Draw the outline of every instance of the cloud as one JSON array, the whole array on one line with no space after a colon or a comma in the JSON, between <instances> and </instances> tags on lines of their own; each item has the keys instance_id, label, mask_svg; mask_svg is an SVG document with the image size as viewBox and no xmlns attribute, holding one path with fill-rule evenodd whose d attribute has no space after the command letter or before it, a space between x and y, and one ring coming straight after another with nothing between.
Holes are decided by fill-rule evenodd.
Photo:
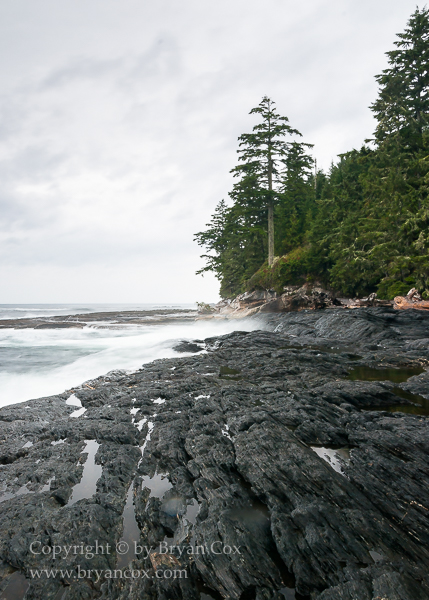
<instances>
[{"instance_id":1,"label":"cloud","mask_svg":"<svg viewBox=\"0 0 429 600\"><path fill-rule=\"evenodd\" d=\"M201 265L200 248L192 242L193 234L203 229L219 199L226 198L232 184L231 168L236 164L237 136L250 130L256 121L248 113L266 93L276 101L277 107L304 136L303 140L312 143L320 166L326 168L339 153L360 145L375 127L368 107L377 94L374 76L385 66L384 52L391 48L395 32L402 30L414 7L412 0L404 0L399 7L386 0L354 2L347 0L268 0L264 4L251 0L209 4L194 0L178 3L168 0L150 3L131 0L121 6L114 0L62 4L49 0L19 0L0 6L0 43L8 59L0 65L0 274L9 284L2 301L55 301L67 300L72 287L75 301L152 301L167 301L168 287L183 299L216 299L217 284L213 277L198 278L193 274ZM53 292L52 279L57 282L58 290Z\"/></svg>"}]
</instances>

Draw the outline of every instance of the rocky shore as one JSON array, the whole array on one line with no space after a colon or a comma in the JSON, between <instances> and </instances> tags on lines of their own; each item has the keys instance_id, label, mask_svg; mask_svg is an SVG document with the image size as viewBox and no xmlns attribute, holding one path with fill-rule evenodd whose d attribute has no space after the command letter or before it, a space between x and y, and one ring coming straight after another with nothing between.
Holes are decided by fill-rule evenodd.
<instances>
[{"instance_id":1,"label":"rocky shore","mask_svg":"<svg viewBox=\"0 0 429 600\"><path fill-rule=\"evenodd\" d=\"M173 323L194 321L197 314L197 310L173 309L155 309L157 310L137 311L121 311L109 312L87 313L63 316L35 317L31 318L5 319L0 319L0 329L5 329L9 328L18 329L59 329L76 328L80 329L89 325L99 327L107 327L111 328L127 326L133 326Z\"/></svg>"},{"instance_id":2,"label":"rocky shore","mask_svg":"<svg viewBox=\"0 0 429 600\"><path fill-rule=\"evenodd\" d=\"M114 372L58 395L0 409L0 599L11 600L143 599L151 600L227 598L238 600L423 600L429 599L429 314L425 311L372 307L348 310L333 307L329 310L274 313L258 312L260 330L182 343L176 349L195 355L156 361L131 374Z\"/></svg>"},{"instance_id":3,"label":"rocky shore","mask_svg":"<svg viewBox=\"0 0 429 600\"><path fill-rule=\"evenodd\" d=\"M410 289L406 296L398 296L391 300L383 300L378 298L376 293L372 293L368 297L360 298L347 298L341 297L332 291L313 284L305 284L301 286L293 285L284 288L281 295L272 290L258 290L241 294L232 300L228 299L221 301L211 309L207 304L206 313L232 318L240 318L261 313L271 313L297 311L305 309L322 309L339 307L349 309L353 309L365 307L391 307L397 310L415 309L420 310L429 310L429 301L423 299L415 288Z\"/></svg>"}]
</instances>

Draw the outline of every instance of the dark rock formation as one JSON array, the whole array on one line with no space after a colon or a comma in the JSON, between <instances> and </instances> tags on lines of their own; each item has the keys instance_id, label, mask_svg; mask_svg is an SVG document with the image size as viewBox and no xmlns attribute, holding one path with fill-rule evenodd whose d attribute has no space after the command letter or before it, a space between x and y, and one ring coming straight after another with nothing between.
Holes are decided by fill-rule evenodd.
<instances>
[{"instance_id":1,"label":"dark rock formation","mask_svg":"<svg viewBox=\"0 0 429 600\"><path fill-rule=\"evenodd\" d=\"M204 349L204 342L200 340L194 340L192 343L186 340L182 340L172 348L177 352L184 352L195 353L199 352Z\"/></svg>"},{"instance_id":2,"label":"dark rock formation","mask_svg":"<svg viewBox=\"0 0 429 600\"><path fill-rule=\"evenodd\" d=\"M429 315L419 312L366 307L352 311L340 309L260 315L261 331L235 333L205 340L206 354L155 361L132 374L112 373L56 396L0 409L0 586L5 598L23 598L48 600L105 599L192 600L212 598L282 600L427 600L429 596L429 461L428 405ZM112 575L114 568L131 564L135 575ZM56 569L56 576L31 576L34 569ZM137 543L138 556L117 543Z\"/></svg>"}]
</instances>

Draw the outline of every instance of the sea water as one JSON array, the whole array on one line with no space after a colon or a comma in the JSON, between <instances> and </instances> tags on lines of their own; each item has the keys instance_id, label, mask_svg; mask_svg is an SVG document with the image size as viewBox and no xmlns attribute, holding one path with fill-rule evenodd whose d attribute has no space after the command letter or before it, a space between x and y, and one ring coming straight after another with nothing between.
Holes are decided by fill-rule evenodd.
<instances>
[{"instance_id":1,"label":"sea water","mask_svg":"<svg viewBox=\"0 0 429 600\"><path fill-rule=\"evenodd\" d=\"M132 371L155 359L182 356L173 349L179 340L203 339L209 337L229 333L237 329L249 331L261 328L261 323L256 320L237 320L210 319L193 321L135 325L117 325L110 327L108 322L99 322L79 328L53 329L15 328L0 329L0 407L36 398L57 394L110 371L120 369ZM64 316L70 314L87 314L89 324L91 312L109 312L123 310L153 310L155 316L157 310L174 309L195 309L195 305L71 305L0 305L0 318L24 318L40 316Z\"/></svg>"}]
</instances>

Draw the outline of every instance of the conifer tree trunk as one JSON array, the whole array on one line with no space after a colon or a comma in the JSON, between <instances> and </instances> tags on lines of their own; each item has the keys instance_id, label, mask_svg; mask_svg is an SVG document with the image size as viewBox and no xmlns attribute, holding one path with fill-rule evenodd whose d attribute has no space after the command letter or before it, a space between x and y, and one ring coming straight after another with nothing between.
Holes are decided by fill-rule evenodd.
<instances>
[{"instance_id":1,"label":"conifer tree trunk","mask_svg":"<svg viewBox=\"0 0 429 600\"><path fill-rule=\"evenodd\" d=\"M274 204L272 194L272 162L271 157L269 157L268 166L268 188L269 192L268 211L268 264L271 268L274 262Z\"/></svg>"}]
</instances>

